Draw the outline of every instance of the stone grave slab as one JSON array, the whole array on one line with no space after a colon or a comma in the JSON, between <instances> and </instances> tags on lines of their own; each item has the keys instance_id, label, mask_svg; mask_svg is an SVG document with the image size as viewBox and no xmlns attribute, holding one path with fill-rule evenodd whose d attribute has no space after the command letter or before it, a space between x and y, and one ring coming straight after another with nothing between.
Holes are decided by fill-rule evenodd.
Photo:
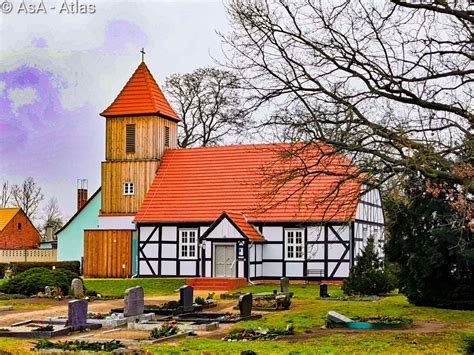
<instances>
[{"instance_id":1,"label":"stone grave slab","mask_svg":"<svg viewBox=\"0 0 474 355\"><path fill-rule=\"evenodd\" d=\"M185 286L180 287L180 303L182 307L184 312L192 312L194 309L193 305L194 301L193 294L193 289L192 287L188 285L183 285Z\"/></svg>"},{"instance_id":2,"label":"stone grave slab","mask_svg":"<svg viewBox=\"0 0 474 355\"><path fill-rule=\"evenodd\" d=\"M136 286L137 287L130 288L125 291L124 302L124 317L136 316L144 313L144 292L142 287Z\"/></svg>"}]
</instances>

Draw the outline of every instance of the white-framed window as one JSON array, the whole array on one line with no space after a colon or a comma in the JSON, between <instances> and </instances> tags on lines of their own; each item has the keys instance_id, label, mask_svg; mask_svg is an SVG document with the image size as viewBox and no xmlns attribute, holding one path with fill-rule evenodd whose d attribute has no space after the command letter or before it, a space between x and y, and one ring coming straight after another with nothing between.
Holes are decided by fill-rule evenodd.
<instances>
[{"instance_id":1,"label":"white-framed window","mask_svg":"<svg viewBox=\"0 0 474 355\"><path fill-rule=\"evenodd\" d=\"M179 229L179 241L180 257L183 259L197 259L197 249L198 229Z\"/></svg>"},{"instance_id":2,"label":"white-framed window","mask_svg":"<svg viewBox=\"0 0 474 355\"><path fill-rule=\"evenodd\" d=\"M134 183L129 181L128 182L124 182L123 187L123 195L134 195Z\"/></svg>"},{"instance_id":3,"label":"white-framed window","mask_svg":"<svg viewBox=\"0 0 474 355\"><path fill-rule=\"evenodd\" d=\"M304 260L304 229L285 229L286 254L286 260Z\"/></svg>"}]
</instances>

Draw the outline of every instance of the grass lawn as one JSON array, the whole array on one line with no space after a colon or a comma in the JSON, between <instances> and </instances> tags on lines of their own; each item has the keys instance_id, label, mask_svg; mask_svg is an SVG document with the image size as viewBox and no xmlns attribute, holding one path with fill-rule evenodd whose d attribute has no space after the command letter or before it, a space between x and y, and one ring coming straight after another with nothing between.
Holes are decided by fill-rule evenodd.
<instances>
[{"instance_id":1,"label":"grass lawn","mask_svg":"<svg viewBox=\"0 0 474 355\"><path fill-rule=\"evenodd\" d=\"M84 279L85 289L94 290L104 296L123 297L125 289L136 286L142 286L144 290L145 296L160 296L169 295L175 292L180 287L185 284L185 279L181 278L162 278L160 279L145 278L141 279Z\"/></svg>"},{"instance_id":2,"label":"grass lawn","mask_svg":"<svg viewBox=\"0 0 474 355\"><path fill-rule=\"evenodd\" d=\"M288 338L284 340L243 342L225 342L219 339L190 338L174 343L166 343L143 348L154 353L186 352L227 353L239 353L245 350L252 350L261 354L298 353L414 353L424 352L433 353L451 353L462 352L463 338L467 336L474 336L474 311L447 310L428 307L418 307L410 305L404 295L394 295L375 301L327 301L316 299L319 294L318 285L292 285L289 289L295 293L292 308L288 311L264 313L264 318L235 324L233 328L258 327L285 327L290 321L294 323L296 334L295 339ZM325 334L318 333L320 327L324 325L326 312L334 310L349 316L404 316L415 320L428 321L438 325L439 329L430 332L425 329L405 331L343 331L335 330ZM259 285L242 288L236 291L253 292L270 292L278 287L275 285ZM338 286L330 285L329 294L339 297L342 293Z\"/></svg>"}]
</instances>

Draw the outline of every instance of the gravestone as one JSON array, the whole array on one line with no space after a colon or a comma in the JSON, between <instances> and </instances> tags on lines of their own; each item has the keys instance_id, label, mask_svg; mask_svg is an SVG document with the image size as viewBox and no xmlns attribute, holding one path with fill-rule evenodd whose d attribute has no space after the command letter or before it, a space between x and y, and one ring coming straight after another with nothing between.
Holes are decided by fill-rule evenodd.
<instances>
[{"instance_id":1,"label":"gravestone","mask_svg":"<svg viewBox=\"0 0 474 355\"><path fill-rule=\"evenodd\" d=\"M73 327L82 326L87 323L87 302L84 300L73 300L68 302L68 318L67 325Z\"/></svg>"},{"instance_id":2,"label":"gravestone","mask_svg":"<svg viewBox=\"0 0 474 355\"><path fill-rule=\"evenodd\" d=\"M71 283L71 290L74 298L83 298L84 296L84 289L82 280L78 278L74 278Z\"/></svg>"},{"instance_id":3,"label":"gravestone","mask_svg":"<svg viewBox=\"0 0 474 355\"><path fill-rule=\"evenodd\" d=\"M280 280L280 284L281 292L284 293L289 293L289 279L286 277L282 277Z\"/></svg>"},{"instance_id":4,"label":"gravestone","mask_svg":"<svg viewBox=\"0 0 474 355\"><path fill-rule=\"evenodd\" d=\"M185 286L180 287L180 303L182 307L184 312L192 312L194 309L193 304L194 300L193 295L193 289L192 287L188 285L183 285Z\"/></svg>"},{"instance_id":5,"label":"gravestone","mask_svg":"<svg viewBox=\"0 0 474 355\"><path fill-rule=\"evenodd\" d=\"M335 323L340 323L338 324L353 322L353 320L338 313L334 311L330 311L327 313L326 320Z\"/></svg>"},{"instance_id":6,"label":"gravestone","mask_svg":"<svg viewBox=\"0 0 474 355\"><path fill-rule=\"evenodd\" d=\"M249 293L242 295L239 299L239 303L240 317L248 317L251 315L252 309L253 297L251 293Z\"/></svg>"},{"instance_id":7,"label":"gravestone","mask_svg":"<svg viewBox=\"0 0 474 355\"><path fill-rule=\"evenodd\" d=\"M142 287L137 286L132 288L128 288L125 292L124 299L124 317L128 317L133 316L140 315L144 313L144 292Z\"/></svg>"},{"instance_id":8,"label":"gravestone","mask_svg":"<svg viewBox=\"0 0 474 355\"><path fill-rule=\"evenodd\" d=\"M320 298L327 298L329 297L328 290L328 285L326 284L320 284Z\"/></svg>"}]
</instances>

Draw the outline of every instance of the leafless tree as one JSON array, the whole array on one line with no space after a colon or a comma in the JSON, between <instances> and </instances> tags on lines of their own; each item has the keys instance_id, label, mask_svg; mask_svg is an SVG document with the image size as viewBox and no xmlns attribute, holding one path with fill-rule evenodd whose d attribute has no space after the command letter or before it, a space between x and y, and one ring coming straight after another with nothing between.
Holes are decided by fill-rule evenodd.
<instances>
[{"instance_id":1,"label":"leafless tree","mask_svg":"<svg viewBox=\"0 0 474 355\"><path fill-rule=\"evenodd\" d=\"M44 209L44 223L42 227L42 232L44 236L49 227L51 229L53 234L59 230L63 225L63 220L61 212L56 198L50 198L47 204Z\"/></svg>"},{"instance_id":2,"label":"leafless tree","mask_svg":"<svg viewBox=\"0 0 474 355\"><path fill-rule=\"evenodd\" d=\"M414 172L431 179L455 183L470 193L474 192L472 150L466 155L466 147L473 147L473 47L474 15L467 0L421 2L394 0L390 1L338 0L229 0L226 5L233 28L232 33L223 36L226 45L229 68L238 74L248 93L246 102L253 109L274 112L256 128L273 129L287 141L322 142L334 147L329 153L346 153L358 168L358 177L375 176L380 184L410 172ZM307 178L313 174L321 174L310 166L304 166L298 176ZM298 148L289 154L302 155L305 145L293 145Z\"/></svg>"},{"instance_id":3,"label":"leafless tree","mask_svg":"<svg viewBox=\"0 0 474 355\"><path fill-rule=\"evenodd\" d=\"M3 181L2 184L0 192L0 208L4 208L8 206L9 205L9 201L11 197L12 192L11 191L10 186L8 181Z\"/></svg>"},{"instance_id":4,"label":"leafless tree","mask_svg":"<svg viewBox=\"0 0 474 355\"><path fill-rule=\"evenodd\" d=\"M38 215L40 204L43 199L42 189L36 183L32 177L28 177L30 178L25 179L21 185L14 184L12 187L13 206L14 205L21 208L28 217L32 221L36 219Z\"/></svg>"},{"instance_id":5,"label":"leafless tree","mask_svg":"<svg viewBox=\"0 0 474 355\"><path fill-rule=\"evenodd\" d=\"M182 120L179 125L178 145L183 148L191 146L203 146L214 145L221 142L227 134L229 138L232 133L241 133L245 124L243 117L237 78L232 73L214 68L200 68L188 74L175 74L166 79L166 89L174 106Z\"/></svg>"}]
</instances>

